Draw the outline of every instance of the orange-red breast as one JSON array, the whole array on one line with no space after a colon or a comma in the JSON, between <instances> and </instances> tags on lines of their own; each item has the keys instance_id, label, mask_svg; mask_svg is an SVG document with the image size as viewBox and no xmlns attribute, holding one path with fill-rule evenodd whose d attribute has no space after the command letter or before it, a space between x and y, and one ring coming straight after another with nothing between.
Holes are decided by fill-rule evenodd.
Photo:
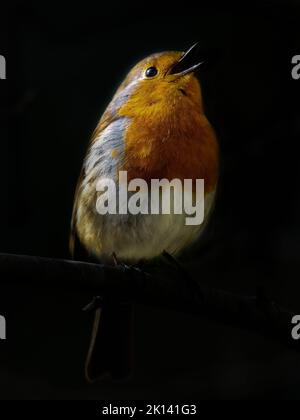
<instances>
[{"instance_id":1,"label":"orange-red breast","mask_svg":"<svg viewBox=\"0 0 300 420\"><path fill-rule=\"evenodd\" d=\"M100 261L110 261L114 252L120 261L132 263L153 258L165 251L175 255L200 237L213 205L218 179L218 146L215 132L205 115L200 84L194 73L201 63L201 57L197 56L197 43L186 52L165 52L151 55L134 66L120 86L107 108L94 132L84 163L76 192L72 222L71 247L73 255L77 257L79 247ZM187 226L184 222L184 215L172 214L154 215L148 214L130 215L112 214L100 215L96 210L96 204L99 193L96 189L96 184L99 178L110 178L118 182L119 171L127 171L128 179L141 178L148 182L152 179L204 179L205 187L205 221L199 226ZM101 309L96 312L92 343L89 353L86 368L86 376L91 379L107 370L112 371L122 370L116 352L116 347L124 354L119 356L123 361L126 350L127 331L126 326L130 319L129 312L117 305L111 305L102 312L103 321L100 326Z\"/></svg>"}]
</instances>

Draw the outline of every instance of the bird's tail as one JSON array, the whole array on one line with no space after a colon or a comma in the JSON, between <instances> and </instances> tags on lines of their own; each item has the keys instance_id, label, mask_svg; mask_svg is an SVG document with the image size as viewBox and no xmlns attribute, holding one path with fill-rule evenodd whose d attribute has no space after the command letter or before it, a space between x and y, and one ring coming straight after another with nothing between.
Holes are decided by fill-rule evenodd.
<instances>
[{"instance_id":1,"label":"bird's tail","mask_svg":"<svg viewBox=\"0 0 300 420\"><path fill-rule=\"evenodd\" d=\"M96 309L90 345L85 366L85 374L88 381L93 382L106 374L110 374L113 379L123 379L129 376L132 370L133 354L132 336L133 318L133 306L130 304L110 303L103 303L100 309Z\"/></svg>"}]
</instances>

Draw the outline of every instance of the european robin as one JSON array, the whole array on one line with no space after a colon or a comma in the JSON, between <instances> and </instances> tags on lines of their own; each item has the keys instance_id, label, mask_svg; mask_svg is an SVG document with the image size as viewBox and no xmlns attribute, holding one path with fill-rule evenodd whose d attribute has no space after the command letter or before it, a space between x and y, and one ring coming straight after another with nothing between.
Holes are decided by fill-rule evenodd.
<instances>
[{"instance_id":1,"label":"european robin","mask_svg":"<svg viewBox=\"0 0 300 420\"><path fill-rule=\"evenodd\" d=\"M163 52L149 56L133 67L116 92L94 131L83 166L76 191L72 221L71 242L71 252L75 258L83 258L82 251L100 261L113 261L113 254L119 261L132 264L153 259L165 251L172 255L177 255L201 236L213 206L217 186L219 156L217 139L214 130L205 115L200 83L194 72L201 66L201 58L198 53L198 44L194 44L187 52ZM100 178L111 178L118 185L120 171L127 171L128 181L137 178L143 179L148 183L153 179L204 180L205 215L203 224L190 226L184 223L184 214L99 214L96 210L96 204L99 193L97 183ZM129 368L126 360L129 356L131 309L126 305L109 303L96 311L93 333L86 364L86 376L90 381L108 371L117 377L126 374Z\"/></svg>"}]
</instances>

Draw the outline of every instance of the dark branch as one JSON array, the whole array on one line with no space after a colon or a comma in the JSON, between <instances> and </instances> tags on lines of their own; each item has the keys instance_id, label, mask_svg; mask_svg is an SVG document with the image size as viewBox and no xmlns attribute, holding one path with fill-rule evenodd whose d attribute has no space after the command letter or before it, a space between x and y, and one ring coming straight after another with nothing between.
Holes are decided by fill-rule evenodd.
<instances>
[{"instance_id":1,"label":"dark branch","mask_svg":"<svg viewBox=\"0 0 300 420\"><path fill-rule=\"evenodd\" d=\"M160 274L146 274L137 270L124 270L120 267L114 267L87 263L37 257L0 254L0 265L1 283L17 285L31 284L35 287L51 286L61 292L64 288L70 295L74 289L117 301L137 303L169 309L204 317L219 323L250 330L280 341L300 351L300 340L292 340L291 333L293 326L291 322L293 314L280 307L263 296L246 297L219 290L207 288L184 278L181 271L173 268Z\"/></svg>"}]
</instances>

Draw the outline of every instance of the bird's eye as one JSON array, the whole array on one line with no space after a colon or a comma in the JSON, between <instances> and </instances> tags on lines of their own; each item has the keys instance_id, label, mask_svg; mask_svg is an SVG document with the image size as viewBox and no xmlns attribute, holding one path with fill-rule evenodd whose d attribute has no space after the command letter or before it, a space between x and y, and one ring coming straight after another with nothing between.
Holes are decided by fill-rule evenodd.
<instances>
[{"instance_id":1,"label":"bird's eye","mask_svg":"<svg viewBox=\"0 0 300 420\"><path fill-rule=\"evenodd\" d=\"M156 76L158 72L157 68L153 66L152 66L148 68L145 73L146 77L150 78Z\"/></svg>"}]
</instances>

